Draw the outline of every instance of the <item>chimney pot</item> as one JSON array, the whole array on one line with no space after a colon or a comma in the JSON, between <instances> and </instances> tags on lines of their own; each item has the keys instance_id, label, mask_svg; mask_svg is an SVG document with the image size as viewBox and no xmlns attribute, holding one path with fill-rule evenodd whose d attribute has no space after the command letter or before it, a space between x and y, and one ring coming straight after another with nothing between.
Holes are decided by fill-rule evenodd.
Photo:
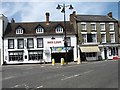
<instances>
[{"instance_id":1,"label":"chimney pot","mask_svg":"<svg viewBox=\"0 0 120 90\"><path fill-rule=\"evenodd\" d=\"M109 12L107 15L112 18L112 12Z\"/></svg>"},{"instance_id":2,"label":"chimney pot","mask_svg":"<svg viewBox=\"0 0 120 90\"><path fill-rule=\"evenodd\" d=\"M14 17L13 19L12 17L11 23L15 23Z\"/></svg>"}]
</instances>

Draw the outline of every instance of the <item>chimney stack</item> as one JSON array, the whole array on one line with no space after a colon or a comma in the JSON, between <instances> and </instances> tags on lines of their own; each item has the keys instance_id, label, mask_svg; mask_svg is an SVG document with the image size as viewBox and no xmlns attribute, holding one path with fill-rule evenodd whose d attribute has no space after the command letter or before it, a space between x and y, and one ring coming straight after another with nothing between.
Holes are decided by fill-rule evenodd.
<instances>
[{"instance_id":1,"label":"chimney stack","mask_svg":"<svg viewBox=\"0 0 120 90\"><path fill-rule=\"evenodd\" d=\"M112 12L110 12L107 14L111 19L112 17Z\"/></svg>"},{"instance_id":2,"label":"chimney stack","mask_svg":"<svg viewBox=\"0 0 120 90\"><path fill-rule=\"evenodd\" d=\"M46 20L47 26L49 23L49 16L50 16L49 12L46 12Z\"/></svg>"},{"instance_id":3,"label":"chimney stack","mask_svg":"<svg viewBox=\"0 0 120 90\"><path fill-rule=\"evenodd\" d=\"M76 14L76 10L75 12L74 10L72 14L70 14L70 23L72 24L74 22Z\"/></svg>"},{"instance_id":4,"label":"chimney stack","mask_svg":"<svg viewBox=\"0 0 120 90\"><path fill-rule=\"evenodd\" d=\"M13 19L12 17L11 23L15 23L14 17Z\"/></svg>"}]
</instances>

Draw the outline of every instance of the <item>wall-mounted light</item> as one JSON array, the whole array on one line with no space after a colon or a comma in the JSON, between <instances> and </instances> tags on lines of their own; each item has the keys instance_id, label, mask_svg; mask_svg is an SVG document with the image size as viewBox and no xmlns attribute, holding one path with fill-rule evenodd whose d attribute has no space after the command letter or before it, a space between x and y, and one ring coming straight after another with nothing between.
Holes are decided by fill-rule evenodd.
<instances>
[{"instance_id":1,"label":"wall-mounted light","mask_svg":"<svg viewBox=\"0 0 120 90\"><path fill-rule=\"evenodd\" d=\"M50 38L53 39L55 39L55 37Z\"/></svg>"}]
</instances>

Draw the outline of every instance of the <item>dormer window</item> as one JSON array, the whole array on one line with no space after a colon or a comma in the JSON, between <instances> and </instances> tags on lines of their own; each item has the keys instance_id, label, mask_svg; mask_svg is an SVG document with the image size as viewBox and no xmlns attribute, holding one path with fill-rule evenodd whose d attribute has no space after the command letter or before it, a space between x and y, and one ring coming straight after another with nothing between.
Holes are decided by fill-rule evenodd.
<instances>
[{"instance_id":1,"label":"dormer window","mask_svg":"<svg viewBox=\"0 0 120 90\"><path fill-rule=\"evenodd\" d=\"M44 31L44 29L40 26L36 28L36 33L43 33Z\"/></svg>"},{"instance_id":2,"label":"dormer window","mask_svg":"<svg viewBox=\"0 0 120 90\"><path fill-rule=\"evenodd\" d=\"M57 32L55 33L63 33L63 28L61 26L57 26L59 27L56 27L55 31Z\"/></svg>"},{"instance_id":3,"label":"dormer window","mask_svg":"<svg viewBox=\"0 0 120 90\"><path fill-rule=\"evenodd\" d=\"M20 27L19 26L16 30L16 34L23 34L23 29Z\"/></svg>"}]
</instances>

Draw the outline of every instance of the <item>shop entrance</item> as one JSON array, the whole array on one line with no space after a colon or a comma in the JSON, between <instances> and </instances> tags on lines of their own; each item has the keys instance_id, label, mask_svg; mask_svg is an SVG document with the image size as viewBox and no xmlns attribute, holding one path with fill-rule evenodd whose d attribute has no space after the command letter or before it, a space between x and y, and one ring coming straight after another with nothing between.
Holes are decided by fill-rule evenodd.
<instances>
[{"instance_id":1,"label":"shop entrance","mask_svg":"<svg viewBox=\"0 0 120 90\"><path fill-rule=\"evenodd\" d=\"M52 53L52 59L56 60L55 61L55 63L60 63L61 59L61 58L65 58L65 53Z\"/></svg>"},{"instance_id":2,"label":"shop entrance","mask_svg":"<svg viewBox=\"0 0 120 90\"><path fill-rule=\"evenodd\" d=\"M64 53L52 53L52 57L51 55L52 59L54 58L55 59L55 63L60 63L61 62L61 58L64 58L65 61L65 63L67 58L67 62L69 62L73 61L73 50L69 50L67 53L67 55L64 51ZM66 55L66 57L64 56Z\"/></svg>"}]
</instances>

